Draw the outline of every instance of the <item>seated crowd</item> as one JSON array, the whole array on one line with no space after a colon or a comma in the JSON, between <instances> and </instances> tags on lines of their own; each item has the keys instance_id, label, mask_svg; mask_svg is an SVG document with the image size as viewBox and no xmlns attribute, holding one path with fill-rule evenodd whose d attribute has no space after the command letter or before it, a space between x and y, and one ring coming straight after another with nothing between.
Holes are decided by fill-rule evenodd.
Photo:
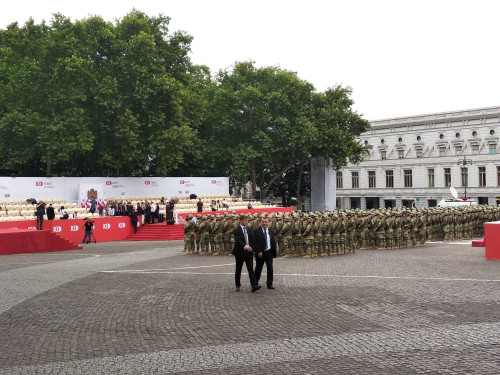
<instances>
[{"instance_id":1,"label":"seated crowd","mask_svg":"<svg viewBox=\"0 0 500 375\"><path fill-rule=\"evenodd\" d=\"M146 197L125 197L108 199L105 207L95 204L87 208L81 207L77 204L55 199L39 199L37 203L41 201L45 203L46 219L52 220L76 218L111 216L129 216L134 211L145 218L145 223L162 222L167 219L171 219L177 213L207 212L220 211L230 211L246 209L255 209L275 206L264 204L259 201L244 201L240 198L227 195L200 195L195 198L188 196L176 196L169 200L163 197L154 196ZM10 221L33 220L36 206L28 201L0 201L0 221Z\"/></svg>"}]
</instances>

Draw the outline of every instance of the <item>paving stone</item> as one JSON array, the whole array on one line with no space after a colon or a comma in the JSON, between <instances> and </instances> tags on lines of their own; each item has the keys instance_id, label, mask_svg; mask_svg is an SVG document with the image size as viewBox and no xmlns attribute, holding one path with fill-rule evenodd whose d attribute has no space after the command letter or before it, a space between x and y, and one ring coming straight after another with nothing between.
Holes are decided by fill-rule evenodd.
<instances>
[{"instance_id":1,"label":"paving stone","mask_svg":"<svg viewBox=\"0 0 500 375\"><path fill-rule=\"evenodd\" d=\"M262 289L256 293L251 293L247 275L242 275L242 292L234 293L234 259L229 256L192 256L183 254L181 242L122 243L88 244L83 250L71 253L25 254L0 258L0 374L174 374L249 374L262 373L285 374L500 374L500 263L484 260L484 249L471 247L467 244L429 244L422 248L387 251L365 251L350 255L307 259L291 258L275 260L275 290Z\"/></svg>"}]
</instances>

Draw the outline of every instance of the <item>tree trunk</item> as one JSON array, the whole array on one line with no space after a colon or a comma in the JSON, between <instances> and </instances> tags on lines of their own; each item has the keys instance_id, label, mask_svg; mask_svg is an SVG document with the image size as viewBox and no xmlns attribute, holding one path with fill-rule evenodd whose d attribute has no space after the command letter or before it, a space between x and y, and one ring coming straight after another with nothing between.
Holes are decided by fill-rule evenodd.
<instances>
[{"instance_id":1,"label":"tree trunk","mask_svg":"<svg viewBox=\"0 0 500 375\"><path fill-rule=\"evenodd\" d=\"M52 164L51 160L51 156L52 155L48 154L46 160L46 176L50 176L51 174L51 168Z\"/></svg>"},{"instance_id":2,"label":"tree trunk","mask_svg":"<svg viewBox=\"0 0 500 375\"><path fill-rule=\"evenodd\" d=\"M303 165L301 162L299 166L299 171L297 181L297 191L296 195L297 201L297 210L300 210L302 201L300 193L301 188L301 184L303 173Z\"/></svg>"},{"instance_id":3,"label":"tree trunk","mask_svg":"<svg viewBox=\"0 0 500 375\"><path fill-rule=\"evenodd\" d=\"M252 164L251 167L251 175L252 193L252 198L255 199L256 197L256 173L254 164Z\"/></svg>"},{"instance_id":4,"label":"tree trunk","mask_svg":"<svg viewBox=\"0 0 500 375\"><path fill-rule=\"evenodd\" d=\"M263 197L267 197L267 193L269 189L272 185L282 174L287 172L294 164L294 162L293 162L289 164L286 167L278 173L273 176L269 182L269 183L263 191L262 194Z\"/></svg>"}]
</instances>

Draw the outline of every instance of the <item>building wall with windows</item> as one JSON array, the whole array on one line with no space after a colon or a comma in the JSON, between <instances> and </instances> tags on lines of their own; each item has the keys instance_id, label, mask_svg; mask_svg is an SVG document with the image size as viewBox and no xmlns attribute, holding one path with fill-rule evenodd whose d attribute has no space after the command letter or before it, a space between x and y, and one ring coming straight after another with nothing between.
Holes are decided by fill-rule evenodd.
<instances>
[{"instance_id":1,"label":"building wall with windows","mask_svg":"<svg viewBox=\"0 0 500 375\"><path fill-rule=\"evenodd\" d=\"M375 121L371 122L371 129L360 136L361 143L372 146L363 162L358 165L349 165L337 172L337 208L369 208L411 206L422 207L435 206L440 199L451 198L450 186L454 186L460 196L464 195L465 185L467 185L467 195L482 204L500 204L500 106L479 109L458 111ZM464 158L473 162L466 167L457 163Z\"/></svg>"}]
</instances>

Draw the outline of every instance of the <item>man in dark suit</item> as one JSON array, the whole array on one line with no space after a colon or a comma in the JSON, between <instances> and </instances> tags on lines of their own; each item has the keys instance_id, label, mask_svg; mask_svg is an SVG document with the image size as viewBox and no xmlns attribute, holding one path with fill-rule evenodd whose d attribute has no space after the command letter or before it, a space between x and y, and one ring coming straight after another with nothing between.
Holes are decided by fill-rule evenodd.
<instances>
[{"instance_id":1,"label":"man in dark suit","mask_svg":"<svg viewBox=\"0 0 500 375\"><path fill-rule=\"evenodd\" d=\"M240 278L241 280L241 272L244 262L246 265L249 277L252 288L252 292L258 291L261 287L257 285L257 281L253 269L253 259L252 236L251 230L247 229L248 221L248 217L245 215L240 215L239 219L240 223L234 231L234 236L235 242L232 254L235 256L236 262L235 278L236 292L240 291L241 285Z\"/></svg>"},{"instance_id":2,"label":"man in dark suit","mask_svg":"<svg viewBox=\"0 0 500 375\"><path fill-rule=\"evenodd\" d=\"M55 218L55 211L51 204L47 207L46 211L47 219L50 220L54 220Z\"/></svg>"},{"instance_id":3,"label":"man in dark suit","mask_svg":"<svg viewBox=\"0 0 500 375\"><path fill-rule=\"evenodd\" d=\"M269 227L269 220L266 216L261 219L261 225L253 231L254 250L256 255L256 262L255 275L257 282L261 279L260 278L264 263L266 264L267 274L267 280L266 284L268 289L275 289L273 285L273 259L277 257L276 245L273 231Z\"/></svg>"}]
</instances>

